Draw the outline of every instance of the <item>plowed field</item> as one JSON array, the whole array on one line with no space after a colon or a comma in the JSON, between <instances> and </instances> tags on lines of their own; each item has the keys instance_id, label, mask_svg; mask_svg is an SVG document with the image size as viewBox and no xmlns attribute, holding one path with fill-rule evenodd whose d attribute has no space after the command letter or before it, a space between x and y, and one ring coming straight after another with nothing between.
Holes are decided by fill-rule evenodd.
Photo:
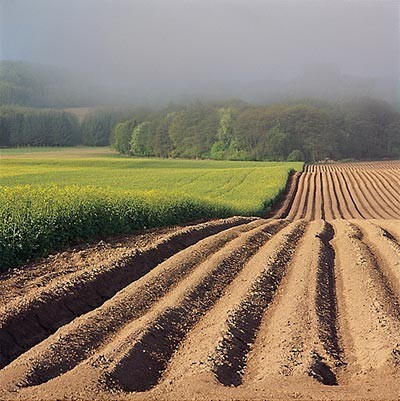
<instances>
[{"instance_id":1,"label":"plowed field","mask_svg":"<svg viewBox=\"0 0 400 401\"><path fill-rule=\"evenodd\" d=\"M145 233L113 243L103 243L53 256L44 261L1 277L0 313L0 399L51 399L216 400L303 399L399 399L400 390L400 162L373 162L308 166L304 172L293 177L281 208L269 219L236 217Z\"/></svg>"}]
</instances>

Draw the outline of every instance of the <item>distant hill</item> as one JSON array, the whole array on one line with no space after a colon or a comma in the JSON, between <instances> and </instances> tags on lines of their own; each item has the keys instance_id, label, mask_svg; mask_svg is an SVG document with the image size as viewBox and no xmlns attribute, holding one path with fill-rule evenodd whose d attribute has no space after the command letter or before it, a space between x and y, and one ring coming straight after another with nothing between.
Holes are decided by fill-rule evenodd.
<instances>
[{"instance_id":1,"label":"distant hill","mask_svg":"<svg viewBox=\"0 0 400 401\"><path fill-rule=\"evenodd\" d=\"M22 106L46 108L83 108L95 106L143 106L162 107L170 103L186 103L194 100L211 101L224 101L228 99L241 99L247 102L258 104L271 104L279 102L289 103L301 99L315 99L333 102L351 100L355 98L370 97L386 101L396 107L400 104L399 91L400 85L387 77L360 77L343 74L337 66L329 64L312 65L301 74L290 80L278 80L252 81L240 82L236 81L216 82L212 80L188 84L182 81L139 83L114 76L98 81L94 78L96 74L87 76L57 67L35 64L22 61L0 61L0 104L13 104Z\"/></svg>"},{"instance_id":2,"label":"distant hill","mask_svg":"<svg viewBox=\"0 0 400 401\"><path fill-rule=\"evenodd\" d=\"M22 61L10 61L4 60L0 62L0 105L10 104L33 107L50 107L54 108L77 107L89 107L98 104L102 98L99 89L84 80L84 79L57 67L34 64Z\"/></svg>"}]
</instances>

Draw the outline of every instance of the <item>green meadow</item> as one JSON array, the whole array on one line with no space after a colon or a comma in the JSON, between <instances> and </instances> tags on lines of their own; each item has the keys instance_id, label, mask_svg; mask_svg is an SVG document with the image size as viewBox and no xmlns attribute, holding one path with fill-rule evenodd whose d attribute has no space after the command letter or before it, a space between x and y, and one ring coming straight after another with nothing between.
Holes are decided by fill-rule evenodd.
<instances>
[{"instance_id":1,"label":"green meadow","mask_svg":"<svg viewBox=\"0 0 400 401\"><path fill-rule=\"evenodd\" d=\"M285 186L290 170L300 170L303 163L291 162L258 162L133 158L118 155L108 148L27 148L0 150L0 268L4 269L21 263L33 257L45 255L52 251L79 241L88 240L110 235L127 233L140 229L176 224L206 218L225 217L235 215L262 215L272 206Z\"/></svg>"}]
</instances>

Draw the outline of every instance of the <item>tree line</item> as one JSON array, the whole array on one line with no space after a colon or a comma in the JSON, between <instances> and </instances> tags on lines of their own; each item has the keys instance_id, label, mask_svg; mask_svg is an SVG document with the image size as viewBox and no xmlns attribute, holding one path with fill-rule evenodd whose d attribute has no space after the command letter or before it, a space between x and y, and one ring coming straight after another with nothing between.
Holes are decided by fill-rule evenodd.
<instances>
[{"instance_id":1,"label":"tree line","mask_svg":"<svg viewBox=\"0 0 400 401\"><path fill-rule=\"evenodd\" d=\"M238 101L220 102L194 102L182 105L170 105L162 109L98 109L86 115L81 121L74 115L61 110L49 109L38 109L15 106L0 106L0 146L72 146L76 145L101 146L111 145L121 153L134 156L184 158L242 160L299 160L313 162L327 158L338 159L357 159L400 158L400 114L386 102L370 99L361 99L356 101L331 104L317 101L306 101L283 104L253 105Z\"/></svg>"},{"instance_id":2,"label":"tree line","mask_svg":"<svg viewBox=\"0 0 400 401\"><path fill-rule=\"evenodd\" d=\"M0 109L0 147L39 146L73 146L81 143L81 128L78 119L73 115L67 112L55 110L35 109L24 108L8 106L2 106Z\"/></svg>"},{"instance_id":3,"label":"tree line","mask_svg":"<svg viewBox=\"0 0 400 401\"><path fill-rule=\"evenodd\" d=\"M400 157L400 114L385 102L372 99L361 99L356 101L334 104L310 101L287 104L263 105L250 105L239 102L230 102L219 104L196 102L181 106L169 107L161 111L133 117L116 125L111 136L112 145L121 153L137 156L146 156L243 160L298 160L315 162L326 158L339 159L352 158L356 159L395 158Z\"/></svg>"},{"instance_id":4,"label":"tree line","mask_svg":"<svg viewBox=\"0 0 400 401\"><path fill-rule=\"evenodd\" d=\"M75 114L61 110L53 109L39 109L8 105L6 106L0 106L0 147L43 146L74 146L78 145L97 146L110 146L110 137L116 124L120 121L127 118L126 112L119 110L109 110L103 109L95 110L87 115L80 121Z\"/></svg>"}]
</instances>

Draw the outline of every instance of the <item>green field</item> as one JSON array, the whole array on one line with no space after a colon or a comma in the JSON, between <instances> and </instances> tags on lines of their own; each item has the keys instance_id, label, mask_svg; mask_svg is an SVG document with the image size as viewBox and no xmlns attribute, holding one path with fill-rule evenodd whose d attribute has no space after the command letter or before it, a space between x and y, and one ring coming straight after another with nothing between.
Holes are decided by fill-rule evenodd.
<instances>
[{"instance_id":1,"label":"green field","mask_svg":"<svg viewBox=\"0 0 400 401\"><path fill-rule=\"evenodd\" d=\"M210 161L199 160L139 159L120 156L107 148L34 148L30 149L0 149L0 264L3 268L15 265L34 256L46 254L53 250L80 240L95 238L106 235L130 232L137 229L175 224L208 217L223 217L237 214L250 215L261 215L268 209L284 187L289 171L302 169L302 163Z\"/></svg>"}]
</instances>

